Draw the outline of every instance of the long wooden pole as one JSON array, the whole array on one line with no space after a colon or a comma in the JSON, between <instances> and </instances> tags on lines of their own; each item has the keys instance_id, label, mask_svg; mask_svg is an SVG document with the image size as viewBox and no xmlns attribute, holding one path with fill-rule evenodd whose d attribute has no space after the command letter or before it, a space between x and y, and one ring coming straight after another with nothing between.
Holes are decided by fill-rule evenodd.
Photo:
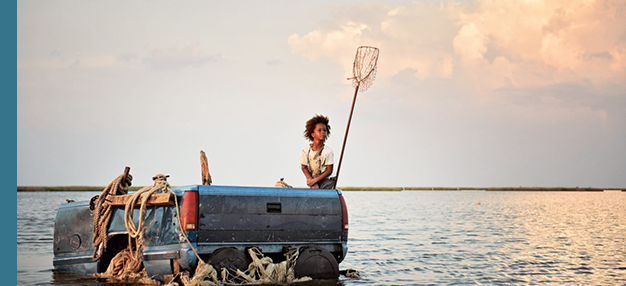
<instances>
[{"instance_id":1,"label":"long wooden pole","mask_svg":"<svg viewBox=\"0 0 626 286\"><path fill-rule=\"evenodd\" d=\"M345 148L348 134L354 109L358 91L360 85L360 81L356 86L355 90L351 108L349 116L349 118L344 136L344 138L341 151L340 158L337 170L335 184L334 188L336 188L339 177L340 172Z\"/></svg>"}]
</instances>

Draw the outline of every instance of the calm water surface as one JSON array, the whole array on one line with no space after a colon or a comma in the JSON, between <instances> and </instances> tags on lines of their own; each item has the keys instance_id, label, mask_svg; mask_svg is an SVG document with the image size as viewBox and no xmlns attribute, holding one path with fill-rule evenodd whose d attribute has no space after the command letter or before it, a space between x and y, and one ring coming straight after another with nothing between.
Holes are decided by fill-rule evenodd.
<instances>
[{"instance_id":1,"label":"calm water surface","mask_svg":"<svg viewBox=\"0 0 626 286\"><path fill-rule=\"evenodd\" d=\"M361 274L361 279L349 279L342 276L339 281L311 283L322 285L469 285L477 284L500 285L626 285L626 193L618 192L596 193L490 192L470 191L454 192L404 191L400 192L344 192L350 219L349 252L340 269L356 268ZM17 193L17 285L113 285L90 277L54 272L52 264L53 225L57 207L67 199L88 200L99 192L74 192Z\"/></svg>"}]
</instances>

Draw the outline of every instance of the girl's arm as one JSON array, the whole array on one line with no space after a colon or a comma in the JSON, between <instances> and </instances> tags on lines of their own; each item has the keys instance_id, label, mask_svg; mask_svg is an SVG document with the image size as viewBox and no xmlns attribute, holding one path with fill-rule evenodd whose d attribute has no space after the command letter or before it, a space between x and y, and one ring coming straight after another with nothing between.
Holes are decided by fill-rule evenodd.
<instances>
[{"instance_id":1,"label":"girl's arm","mask_svg":"<svg viewBox=\"0 0 626 286\"><path fill-rule=\"evenodd\" d=\"M309 180L307 177L307 184L310 186L314 185L328 177L332 174L333 170L333 166L332 164L330 165L326 165L326 170L317 177L315 178L311 178L310 182L312 182L309 184ZM307 172L308 174L308 169Z\"/></svg>"},{"instance_id":2,"label":"girl's arm","mask_svg":"<svg viewBox=\"0 0 626 286\"><path fill-rule=\"evenodd\" d=\"M315 184L309 184L310 181L313 180L312 175L310 174L306 165L302 165L301 163L301 169L307 180L307 185L310 187Z\"/></svg>"}]
</instances>

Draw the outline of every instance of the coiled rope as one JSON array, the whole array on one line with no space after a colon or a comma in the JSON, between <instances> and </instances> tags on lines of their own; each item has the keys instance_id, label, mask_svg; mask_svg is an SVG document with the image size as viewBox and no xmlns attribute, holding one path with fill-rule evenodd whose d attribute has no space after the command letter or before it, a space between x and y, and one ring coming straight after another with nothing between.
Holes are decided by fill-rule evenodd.
<instances>
[{"instance_id":1,"label":"coiled rope","mask_svg":"<svg viewBox=\"0 0 626 286\"><path fill-rule=\"evenodd\" d=\"M199 261L202 261L200 257L189 240L186 234L182 229L182 224L180 220L180 212L176 194L172 191L165 175L158 174L153 177L154 185L145 187L137 191L125 204L125 213L124 220L128 235L129 242L127 248L121 251L113 257L106 272L98 275L105 278L111 278L119 280L125 280L131 278L140 280L138 282L153 284L157 282L147 277L145 270L140 271L143 264L143 256L145 225L145 218L149 199L152 194L163 193L169 193L173 195L180 229L181 233ZM128 188L131 184L132 176L124 174L114 179L103 191L98 197L95 203L93 237L92 244L95 249L92 259L96 261L101 258L102 254L106 252L108 238L107 234L107 230L111 216L114 207L108 204L107 196L111 195L128 193ZM134 207L141 197L140 212L137 224L133 221Z\"/></svg>"},{"instance_id":2,"label":"coiled rope","mask_svg":"<svg viewBox=\"0 0 626 286\"><path fill-rule=\"evenodd\" d=\"M92 244L94 248L94 252L92 256L93 261L99 260L107 247L107 229L110 218L114 208L106 202L108 202L107 198L109 195L124 194L128 194L128 189L131 184L132 176L126 173L119 176L115 179L104 189L100 195L93 198L97 198L94 205L93 232Z\"/></svg>"},{"instance_id":3,"label":"coiled rope","mask_svg":"<svg viewBox=\"0 0 626 286\"><path fill-rule=\"evenodd\" d=\"M145 217L147 210L147 202L151 195L157 193L165 193L169 188L169 186L164 175L160 174L154 177L154 185L142 188L132 195L125 205L125 215L124 220L126 228L128 232L129 246L135 245L136 251L133 251L132 247L129 247L131 256L135 256L135 261L139 262L138 268L142 260L143 252L144 230ZM143 196L140 207L140 212L137 226L133 221L134 207L138 200Z\"/></svg>"}]
</instances>

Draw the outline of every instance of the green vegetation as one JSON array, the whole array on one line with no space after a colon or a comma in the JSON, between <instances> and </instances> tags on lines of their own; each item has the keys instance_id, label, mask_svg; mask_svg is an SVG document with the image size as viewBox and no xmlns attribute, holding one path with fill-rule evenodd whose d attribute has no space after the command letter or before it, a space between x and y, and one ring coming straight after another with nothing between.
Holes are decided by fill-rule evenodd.
<instances>
[{"instance_id":1,"label":"green vegetation","mask_svg":"<svg viewBox=\"0 0 626 286\"><path fill-rule=\"evenodd\" d=\"M514 191L537 192L603 192L604 190L619 191L626 192L626 189L614 188L608 188L610 189L586 187L582 188L574 187L576 188L558 187L488 187L484 188L476 187L340 187L339 189L343 191Z\"/></svg>"},{"instance_id":2,"label":"green vegetation","mask_svg":"<svg viewBox=\"0 0 626 286\"><path fill-rule=\"evenodd\" d=\"M452 190L456 191L479 190L484 190L487 188L476 188L460 187L462 188L454 187L339 187L340 190L345 191L416 191L414 190L421 191L448 191Z\"/></svg>"},{"instance_id":3,"label":"green vegetation","mask_svg":"<svg viewBox=\"0 0 626 286\"><path fill-rule=\"evenodd\" d=\"M538 192L602 192L605 190L619 191L626 192L626 189L620 188L609 188L609 189L585 187L586 188L546 187L489 187L485 188L471 187L360 187L349 186L337 188L343 191L452 191L515 191ZM104 190L105 186L17 186L17 192L59 192L80 191L101 192ZM131 186L128 192L134 192L144 187L142 186Z\"/></svg>"},{"instance_id":4,"label":"green vegetation","mask_svg":"<svg viewBox=\"0 0 626 286\"><path fill-rule=\"evenodd\" d=\"M401 187L339 187L338 189L342 190L343 191L401 191L404 189Z\"/></svg>"},{"instance_id":5,"label":"green vegetation","mask_svg":"<svg viewBox=\"0 0 626 286\"><path fill-rule=\"evenodd\" d=\"M71 191L90 192L101 192L106 188L103 186L17 186L17 191L20 192L67 192ZM129 192L133 192L138 190L142 188L141 186L132 186L129 188Z\"/></svg>"},{"instance_id":6,"label":"green vegetation","mask_svg":"<svg viewBox=\"0 0 626 286\"><path fill-rule=\"evenodd\" d=\"M496 187L490 188L485 188L486 191L528 191L535 192L539 191L543 192L547 191L558 192L602 192L606 189L598 188L593 188L589 187L581 188L575 187L577 188L555 187Z\"/></svg>"}]
</instances>

